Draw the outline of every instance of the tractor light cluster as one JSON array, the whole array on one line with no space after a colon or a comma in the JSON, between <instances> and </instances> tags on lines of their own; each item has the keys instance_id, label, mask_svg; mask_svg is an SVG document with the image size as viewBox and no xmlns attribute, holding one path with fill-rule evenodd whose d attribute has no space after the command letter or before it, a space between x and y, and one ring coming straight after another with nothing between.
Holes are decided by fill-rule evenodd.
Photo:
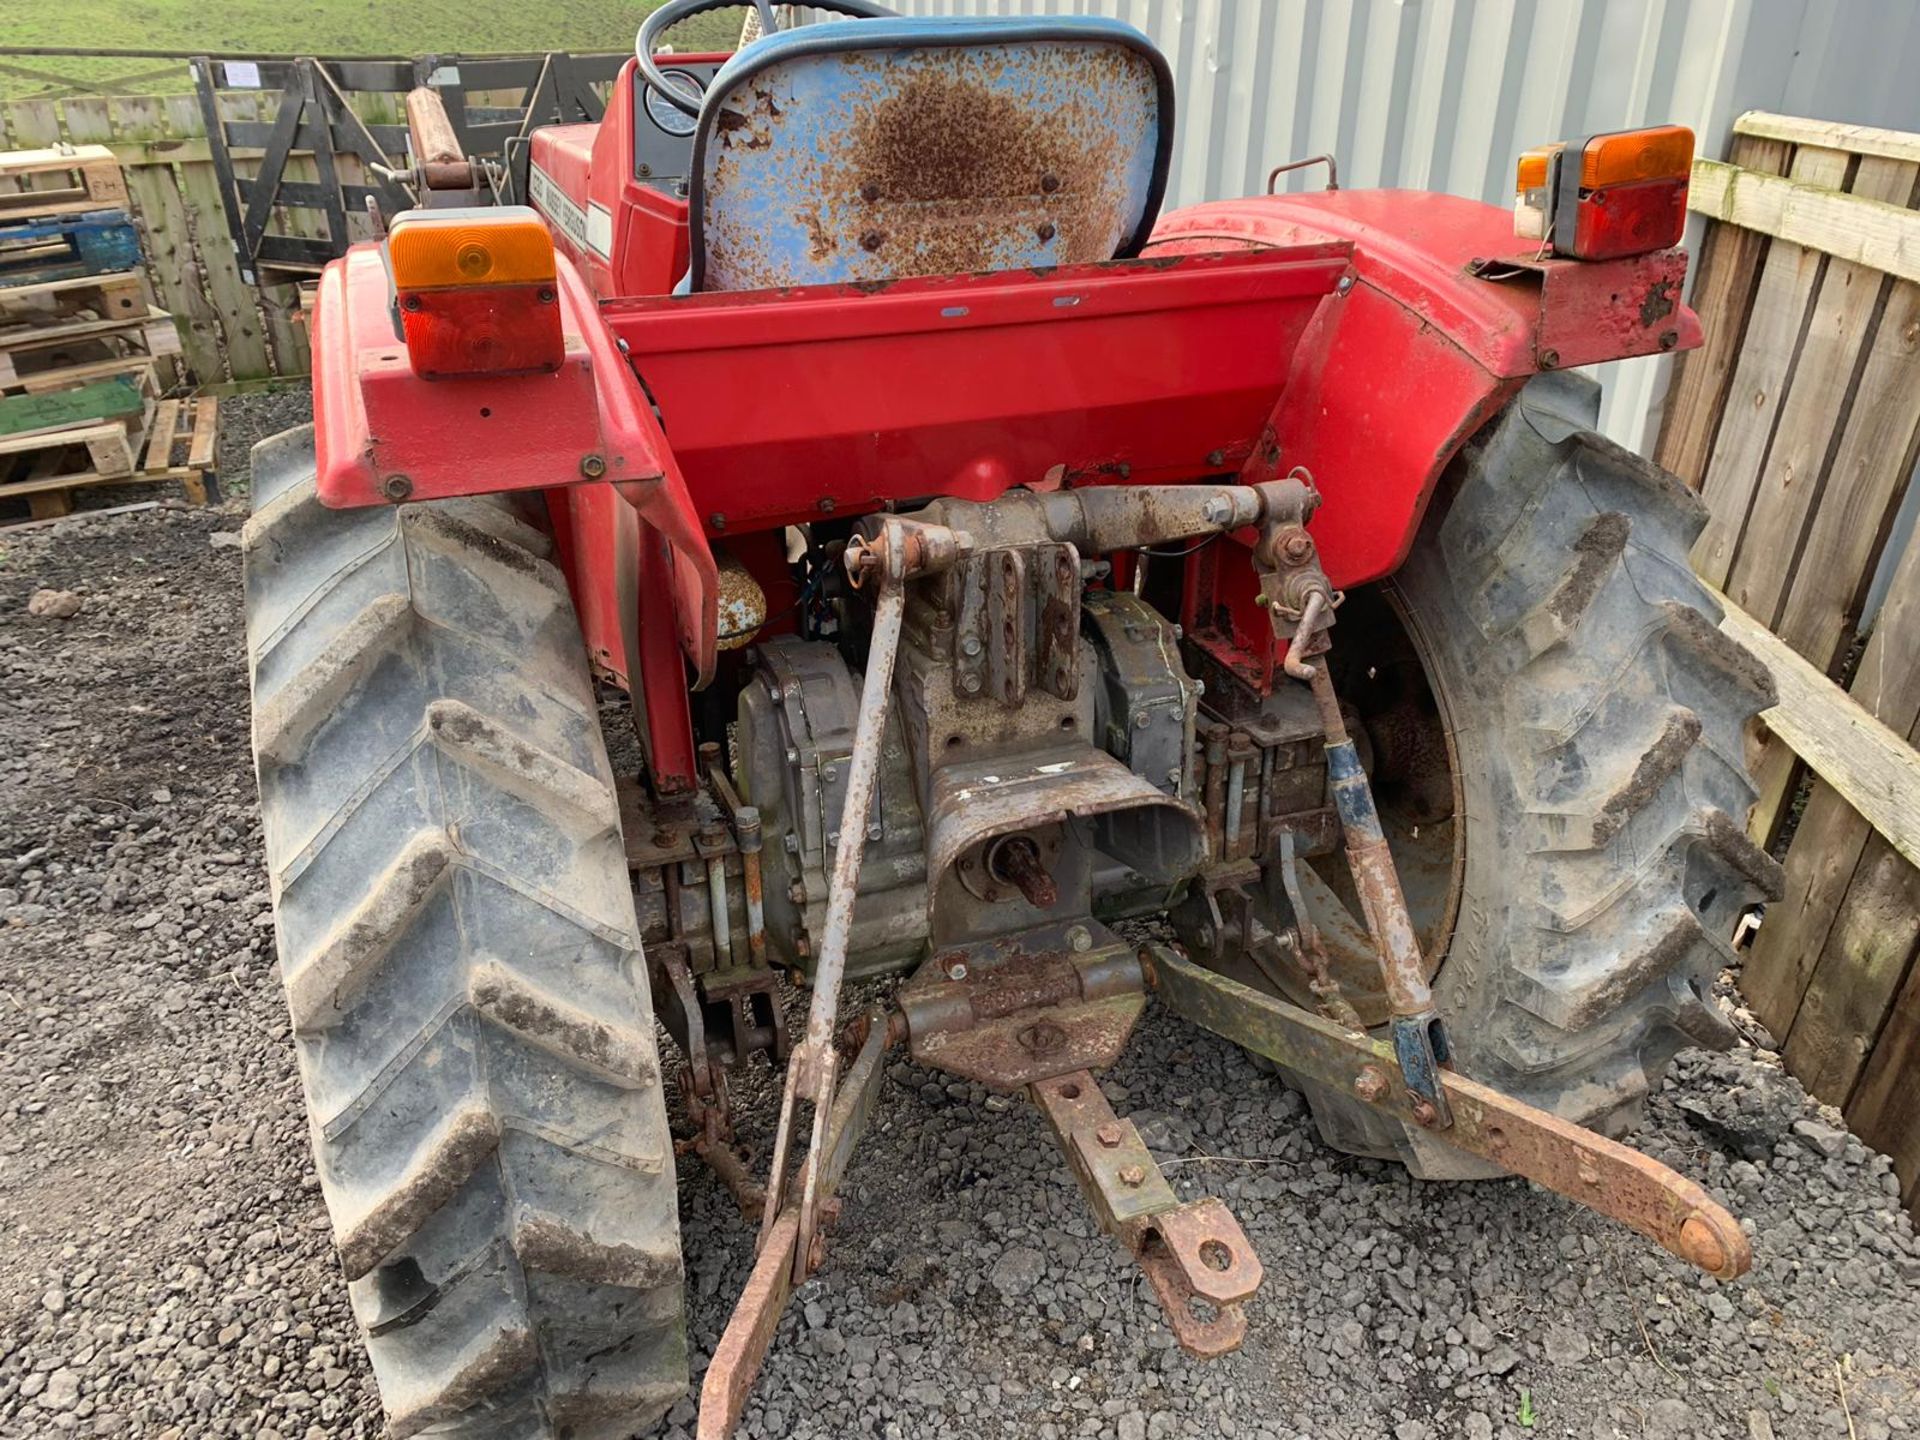
<instances>
[{"instance_id":1,"label":"tractor light cluster","mask_svg":"<svg viewBox=\"0 0 1920 1440\"><path fill-rule=\"evenodd\" d=\"M1529 149L1520 156L1516 172L1515 227L1519 237L1540 241L1557 256L1585 260L1603 260L1648 253L1676 245L1683 235L1694 135L1686 126L1671 125L1616 132Z\"/></svg>"},{"instance_id":2,"label":"tractor light cluster","mask_svg":"<svg viewBox=\"0 0 1920 1440\"><path fill-rule=\"evenodd\" d=\"M407 211L394 219L386 245L401 330L414 372L425 379L557 371L566 355L551 235L535 211L523 206Z\"/></svg>"}]
</instances>

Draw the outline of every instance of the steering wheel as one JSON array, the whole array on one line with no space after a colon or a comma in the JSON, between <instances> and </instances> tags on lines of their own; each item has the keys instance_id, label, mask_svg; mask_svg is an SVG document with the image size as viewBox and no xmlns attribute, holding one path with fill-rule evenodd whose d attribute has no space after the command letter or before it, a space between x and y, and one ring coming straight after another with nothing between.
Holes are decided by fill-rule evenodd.
<instances>
[{"instance_id":1,"label":"steering wheel","mask_svg":"<svg viewBox=\"0 0 1920 1440\"><path fill-rule=\"evenodd\" d=\"M669 81L653 60L654 45L665 31L684 20L712 10L750 4L759 14L764 33L776 33L779 28L771 0L669 0L647 16L638 30L635 43L637 67L647 87L673 107L692 117L700 113L700 97L686 95ZM898 12L869 0L809 0L810 8L858 19L895 18Z\"/></svg>"}]
</instances>

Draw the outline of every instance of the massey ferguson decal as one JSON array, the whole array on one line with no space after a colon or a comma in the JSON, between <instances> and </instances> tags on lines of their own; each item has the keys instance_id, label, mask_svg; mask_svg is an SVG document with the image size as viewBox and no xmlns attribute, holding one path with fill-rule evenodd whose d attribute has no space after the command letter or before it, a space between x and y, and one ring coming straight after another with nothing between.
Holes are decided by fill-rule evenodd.
<instances>
[{"instance_id":1,"label":"massey ferguson decal","mask_svg":"<svg viewBox=\"0 0 1920 1440\"><path fill-rule=\"evenodd\" d=\"M529 193L533 203L579 250L590 250L605 257L610 253L611 224L593 225L592 230L598 232L590 239L589 217L579 204L572 199L551 176L536 165L530 168Z\"/></svg>"}]
</instances>

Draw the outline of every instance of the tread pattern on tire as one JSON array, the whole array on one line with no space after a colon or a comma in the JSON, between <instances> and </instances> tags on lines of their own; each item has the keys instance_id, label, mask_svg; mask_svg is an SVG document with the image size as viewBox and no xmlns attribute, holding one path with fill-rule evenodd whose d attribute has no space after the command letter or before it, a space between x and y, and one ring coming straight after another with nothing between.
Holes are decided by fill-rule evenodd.
<instances>
[{"instance_id":1,"label":"tread pattern on tire","mask_svg":"<svg viewBox=\"0 0 1920 1440\"><path fill-rule=\"evenodd\" d=\"M318 503L311 426L259 444L253 456L255 511L243 540L257 766L279 945L320 1180L394 1437L426 1434L506 1440L581 1440L634 1434L685 1393L687 1368L675 1178L645 973L606 754L572 605L545 538L504 496L333 512Z\"/></svg>"},{"instance_id":2,"label":"tread pattern on tire","mask_svg":"<svg viewBox=\"0 0 1920 1440\"><path fill-rule=\"evenodd\" d=\"M1435 987L1462 1068L1542 1107L1614 1134L1630 1127L1672 1055L1685 1044L1728 1044L1732 1031L1711 1002L1711 982L1732 953L1725 938L1745 905L1780 892L1780 868L1747 840L1742 822L1755 794L1744 765L1744 728L1773 698L1768 674L1715 626L1719 614L1686 559L1705 508L1676 478L1592 432L1599 392L1582 376L1539 377L1462 451L1396 586L1448 693L1468 805L1466 897ZM1398 1157L1432 1179L1486 1173L1482 1165L1321 1089L1306 1087L1327 1139L1344 1149Z\"/></svg>"}]
</instances>

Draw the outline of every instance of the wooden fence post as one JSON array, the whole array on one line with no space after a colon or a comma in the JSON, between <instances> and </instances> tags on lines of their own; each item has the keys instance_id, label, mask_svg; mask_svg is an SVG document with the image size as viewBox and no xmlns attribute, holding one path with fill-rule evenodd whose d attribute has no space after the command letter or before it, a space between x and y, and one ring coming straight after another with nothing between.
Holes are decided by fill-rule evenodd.
<instances>
[{"instance_id":1,"label":"wooden fence post","mask_svg":"<svg viewBox=\"0 0 1920 1440\"><path fill-rule=\"evenodd\" d=\"M1725 318L1707 331L1702 347L1679 356L1665 405L1655 459L1697 491L1705 481L1711 451L1718 434L1735 365L1739 359L1748 316L1769 240L1764 233L1729 225L1709 226L1697 267L1691 302L1698 312ZM1731 162L1749 171L1779 174L1785 172L1791 147L1781 141L1736 135Z\"/></svg>"}]
</instances>

